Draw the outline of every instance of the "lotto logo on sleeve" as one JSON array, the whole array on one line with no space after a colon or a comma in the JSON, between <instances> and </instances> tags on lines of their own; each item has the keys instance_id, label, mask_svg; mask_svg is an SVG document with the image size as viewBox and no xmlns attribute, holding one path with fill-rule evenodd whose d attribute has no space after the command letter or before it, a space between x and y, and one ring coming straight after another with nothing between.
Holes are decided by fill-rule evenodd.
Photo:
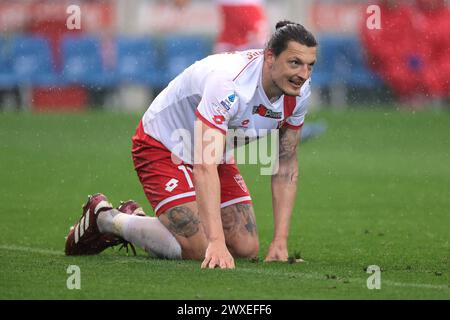
<instances>
[{"instance_id":1,"label":"lotto logo on sleeve","mask_svg":"<svg viewBox=\"0 0 450 320\"><path fill-rule=\"evenodd\" d=\"M250 121L249 119L246 119L241 122L241 126L247 128L248 125Z\"/></svg>"}]
</instances>

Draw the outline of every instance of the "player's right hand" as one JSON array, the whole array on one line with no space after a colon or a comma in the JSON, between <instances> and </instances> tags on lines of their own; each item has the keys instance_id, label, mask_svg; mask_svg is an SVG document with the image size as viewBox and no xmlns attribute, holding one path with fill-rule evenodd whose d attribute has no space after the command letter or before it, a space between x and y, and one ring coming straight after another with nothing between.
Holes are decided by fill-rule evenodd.
<instances>
[{"instance_id":1,"label":"player's right hand","mask_svg":"<svg viewBox=\"0 0 450 320\"><path fill-rule=\"evenodd\" d=\"M207 247L204 260L200 268L208 268L212 269L218 267L222 269L234 269L235 267L234 259L233 258L225 244L221 242L210 242Z\"/></svg>"}]
</instances>

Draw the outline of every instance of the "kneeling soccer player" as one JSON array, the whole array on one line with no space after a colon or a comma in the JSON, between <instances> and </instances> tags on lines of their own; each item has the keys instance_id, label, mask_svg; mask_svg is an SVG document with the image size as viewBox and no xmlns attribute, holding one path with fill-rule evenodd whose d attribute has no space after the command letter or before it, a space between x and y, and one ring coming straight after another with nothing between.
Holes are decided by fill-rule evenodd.
<instances>
[{"instance_id":1,"label":"kneeling soccer player","mask_svg":"<svg viewBox=\"0 0 450 320\"><path fill-rule=\"evenodd\" d=\"M259 249L256 221L249 192L236 164L224 159L227 132L236 129L256 131L262 129L279 130L279 157L278 170L272 177L272 192L274 223L274 234L265 261L286 261L288 257L287 241L291 215L294 206L298 176L297 148L310 94L310 77L316 58L317 43L313 35L301 25L287 21L280 21L264 50L253 50L224 54L211 55L189 67L169 84L156 98L145 113L133 137L132 155L135 167L145 193L157 216L147 217L135 201L127 201L115 209L103 194L92 195L84 206L81 219L71 230L66 241L66 255L96 254L113 245L132 243L159 257L173 259L202 259L202 268L235 268L234 257L257 257ZM183 151L179 150L180 142L173 138L175 132L184 134Z\"/></svg>"}]
</instances>

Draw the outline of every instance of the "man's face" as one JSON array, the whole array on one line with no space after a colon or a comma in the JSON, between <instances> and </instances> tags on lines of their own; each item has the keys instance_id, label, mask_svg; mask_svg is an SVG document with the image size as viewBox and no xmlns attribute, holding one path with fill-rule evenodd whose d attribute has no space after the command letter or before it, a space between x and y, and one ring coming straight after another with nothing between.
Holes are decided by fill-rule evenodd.
<instances>
[{"instance_id":1,"label":"man's face","mask_svg":"<svg viewBox=\"0 0 450 320\"><path fill-rule=\"evenodd\" d=\"M277 57L268 49L266 53L266 60L268 65L269 75L271 79L271 92L278 91L285 95L296 96L300 95L300 90L305 81L311 76L312 67L316 60L316 47L308 47L299 43L294 41L290 41L286 49Z\"/></svg>"}]
</instances>

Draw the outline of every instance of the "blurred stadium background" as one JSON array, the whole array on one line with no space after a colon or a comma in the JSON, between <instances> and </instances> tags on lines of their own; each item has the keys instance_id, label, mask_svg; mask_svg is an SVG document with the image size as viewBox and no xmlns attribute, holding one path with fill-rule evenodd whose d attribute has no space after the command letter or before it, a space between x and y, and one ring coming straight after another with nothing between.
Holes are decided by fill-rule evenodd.
<instances>
[{"instance_id":1,"label":"blurred stadium background","mask_svg":"<svg viewBox=\"0 0 450 320\"><path fill-rule=\"evenodd\" d=\"M213 0L194 0L190 5L180 9L173 5L172 1L144 0L129 1L121 0L84 0L80 1L26 0L17 1L3 0L0 4L0 102L3 110L27 109L35 111L48 110L85 110L91 108L117 109L142 111L146 109L155 95L176 75L193 62L211 53L213 41L219 28L219 13ZM361 44L361 29L369 15L366 10L370 3L366 1L348 0L343 1L321 0L315 1L269 0L264 3L271 30L277 20L286 19L301 22L315 33L319 39L320 47L318 60L313 78L314 96L312 107L327 106L344 107L350 104L376 104L392 102L393 96L389 88L369 67L364 48ZM66 8L75 4L81 8L81 30L69 30L66 25L69 15Z\"/></svg>"}]
</instances>

